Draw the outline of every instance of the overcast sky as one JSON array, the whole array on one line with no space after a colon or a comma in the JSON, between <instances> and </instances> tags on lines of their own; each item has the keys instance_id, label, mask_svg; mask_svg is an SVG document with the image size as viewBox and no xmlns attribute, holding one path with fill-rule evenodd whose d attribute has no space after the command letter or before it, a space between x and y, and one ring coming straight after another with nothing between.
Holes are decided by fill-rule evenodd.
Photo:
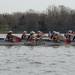
<instances>
[{"instance_id":1,"label":"overcast sky","mask_svg":"<svg viewBox=\"0 0 75 75\"><path fill-rule=\"evenodd\" d=\"M19 12L24 12L30 9L36 10L37 11L41 11L46 10L47 7L48 9L48 6L53 5L64 5L73 9L75 9L75 0L0 0L0 13L4 13L8 12L6 13Z\"/></svg>"}]
</instances>

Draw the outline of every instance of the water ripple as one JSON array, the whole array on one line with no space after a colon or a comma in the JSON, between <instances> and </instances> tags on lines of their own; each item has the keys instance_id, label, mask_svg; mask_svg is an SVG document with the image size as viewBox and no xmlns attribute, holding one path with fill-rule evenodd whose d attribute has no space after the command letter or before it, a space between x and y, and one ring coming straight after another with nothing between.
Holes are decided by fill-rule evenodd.
<instances>
[{"instance_id":1,"label":"water ripple","mask_svg":"<svg viewBox=\"0 0 75 75\"><path fill-rule=\"evenodd\" d=\"M17 75L74 75L75 73L75 59L74 61L75 57L75 47L57 47L59 48L53 47L55 48L51 47L36 47L20 46L21 47L16 46L10 47L0 46L0 75L14 75L12 74Z\"/></svg>"}]
</instances>

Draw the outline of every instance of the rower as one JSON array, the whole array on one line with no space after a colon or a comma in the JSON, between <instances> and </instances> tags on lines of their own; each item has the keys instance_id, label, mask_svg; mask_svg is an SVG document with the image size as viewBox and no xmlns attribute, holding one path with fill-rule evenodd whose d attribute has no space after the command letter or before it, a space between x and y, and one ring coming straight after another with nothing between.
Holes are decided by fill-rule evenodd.
<instances>
[{"instance_id":1,"label":"rower","mask_svg":"<svg viewBox=\"0 0 75 75\"><path fill-rule=\"evenodd\" d=\"M11 31L9 31L6 36L6 41L13 42L21 42L21 38L12 34L14 33Z\"/></svg>"},{"instance_id":2,"label":"rower","mask_svg":"<svg viewBox=\"0 0 75 75\"><path fill-rule=\"evenodd\" d=\"M37 31L36 37L36 41L40 40L42 37L42 32L41 31Z\"/></svg>"},{"instance_id":3,"label":"rower","mask_svg":"<svg viewBox=\"0 0 75 75\"><path fill-rule=\"evenodd\" d=\"M35 34L34 36L35 32L33 31L31 31L29 37L28 35L28 39L26 40L30 41L34 41L35 39Z\"/></svg>"},{"instance_id":4,"label":"rower","mask_svg":"<svg viewBox=\"0 0 75 75\"><path fill-rule=\"evenodd\" d=\"M27 38L27 31L24 31L22 34L21 38L22 40L26 40Z\"/></svg>"},{"instance_id":5,"label":"rower","mask_svg":"<svg viewBox=\"0 0 75 75\"><path fill-rule=\"evenodd\" d=\"M74 32L71 30L69 30L68 33L72 34Z\"/></svg>"},{"instance_id":6,"label":"rower","mask_svg":"<svg viewBox=\"0 0 75 75\"><path fill-rule=\"evenodd\" d=\"M65 38L65 43L69 44L70 43L73 41L72 30L70 30L65 34L66 40Z\"/></svg>"},{"instance_id":7,"label":"rower","mask_svg":"<svg viewBox=\"0 0 75 75\"><path fill-rule=\"evenodd\" d=\"M51 38L54 42L59 42L59 32L54 32Z\"/></svg>"},{"instance_id":8,"label":"rower","mask_svg":"<svg viewBox=\"0 0 75 75\"><path fill-rule=\"evenodd\" d=\"M68 33L68 35L71 41L75 41L75 36L73 31L71 29Z\"/></svg>"},{"instance_id":9,"label":"rower","mask_svg":"<svg viewBox=\"0 0 75 75\"><path fill-rule=\"evenodd\" d=\"M72 32L73 34L72 30L69 30L65 35L65 37L71 41L73 40L73 37L72 34L73 36Z\"/></svg>"},{"instance_id":10,"label":"rower","mask_svg":"<svg viewBox=\"0 0 75 75\"><path fill-rule=\"evenodd\" d=\"M51 40L53 38L56 32L57 31L53 31L51 35Z\"/></svg>"},{"instance_id":11,"label":"rower","mask_svg":"<svg viewBox=\"0 0 75 75\"><path fill-rule=\"evenodd\" d=\"M36 38L40 38L42 36L41 31L37 31L37 33Z\"/></svg>"},{"instance_id":12,"label":"rower","mask_svg":"<svg viewBox=\"0 0 75 75\"><path fill-rule=\"evenodd\" d=\"M14 32L10 31L9 31L6 36L6 41L13 42L13 37L12 33Z\"/></svg>"}]
</instances>

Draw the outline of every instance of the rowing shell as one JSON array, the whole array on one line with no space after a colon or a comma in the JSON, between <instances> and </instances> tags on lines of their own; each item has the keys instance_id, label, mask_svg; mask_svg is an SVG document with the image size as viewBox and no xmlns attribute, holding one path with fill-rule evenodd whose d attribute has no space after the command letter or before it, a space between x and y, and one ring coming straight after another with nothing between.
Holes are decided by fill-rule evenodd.
<instances>
[{"instance_id":1,"label":"rowing shell","mask_svg":"<svg viewBox=\"0 0 75 75\"><path fill-rule=\"evenodd\" d=\"M33 41L34 42L23 40L20 42L10 42L3 40L5 39L0 39L0 45L13 45L11 46L19 45L32 46L61 46L66 44L62 41L56 42L55 42L51 40L45 40ZM68 45L72 45L75 46L75 42L72 42Z\"/></svg>"},{"instance_id":2,"label":"rowing shell","mask_svg":"<svg viewBox=\"0 0 75 75\"><path fill-rule=\"evenodd\" d=\"M0 45L21 45L32 46L36 46L47 45L51 45L49 46L54 45L62 45L58 42L46 41L42 40L36 41L29 41L23 40L20 42L9 42L4 40L0 40Z\"/></svg>"}]
</instances>

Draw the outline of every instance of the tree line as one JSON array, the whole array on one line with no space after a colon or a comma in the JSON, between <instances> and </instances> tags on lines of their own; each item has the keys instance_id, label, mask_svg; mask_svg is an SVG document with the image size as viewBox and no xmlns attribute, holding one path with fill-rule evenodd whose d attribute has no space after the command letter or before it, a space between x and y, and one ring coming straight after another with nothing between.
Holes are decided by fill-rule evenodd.
<instances>
[{"instance_id":1,"label":"tree line","mask_svg":"<svg viewBox=\"0 0 75 75\"><path fill-rule=\"evenodd\" d=\"M61 5L57 7L55 6L49 6L46 10L46 11L39 13L41 12L37 12L33 10L32 9L27 12L23 13L22 12L18 12L11 14L0 14L0 32L6 32L10 30L11 30L17 33L20 33L24 31L29 31L27 32L33 31L37 31L39 30L45 32L52 31L56 31L65 32L69 30L71 30L75 31L75 10L69 8L62 5Z\"/></svg>"}]
</instances>

